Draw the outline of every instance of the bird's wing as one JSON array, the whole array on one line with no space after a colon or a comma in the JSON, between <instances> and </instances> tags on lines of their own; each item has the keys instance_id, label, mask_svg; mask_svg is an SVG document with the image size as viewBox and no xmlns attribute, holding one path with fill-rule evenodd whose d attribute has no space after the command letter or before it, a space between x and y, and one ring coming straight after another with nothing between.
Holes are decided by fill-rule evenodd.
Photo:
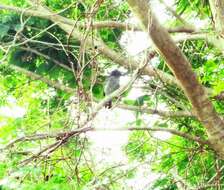
<instances>
[{"instance_id":1,"label":"bird's wing","mask_svg":"<svg viewBox=\"0 0 224 190\"><path fill-rule=\"evenodd\" d=\"M119 88L120 84L119 86L119 80L115 79L117 78L111 77L106 81L106 82L104 90L105 94L106 95L110 94Z\"/></svg>"}]
</instances>

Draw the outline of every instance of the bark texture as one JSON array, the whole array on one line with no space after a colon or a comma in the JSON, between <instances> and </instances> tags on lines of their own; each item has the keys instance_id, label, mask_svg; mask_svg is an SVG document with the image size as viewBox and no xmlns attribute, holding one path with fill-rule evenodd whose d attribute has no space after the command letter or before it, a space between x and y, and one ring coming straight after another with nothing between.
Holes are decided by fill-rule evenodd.
<instances>
[{"instance_id":1,"label":"bark texture","mask_svg":"<svg viewBox=\"0 0 224 190\"><path fill-rule=\"evenodd\" d=\"M219 34L220 35L221 35L223 39L224 37L224 1L222 0L209 0L210 5L214 21L215 21L215 26L216 30Z\"/></svg>"},{"instance_id":2,"label":"bark texture","mask_svg":"<svg viewBox=\"0 0 224 190\"><path fill-rule=\"evenodd\" d=\"M127 0L133 12L139 19L141 21L142 27L148 33L158 50L160 54L164 59L169 67L171 69L192 105L197 118L198 118L205 127L212 147L219 156L224 159L224 123L215 110L211 102L208 97L204 88L198 81L196 75L193 71L191 65L184 54L182 52L177 46L171 38L166 29L161 26L158 22L156 18L153 14L151 10L147 0Z\"/></svg>"}]
</instances>

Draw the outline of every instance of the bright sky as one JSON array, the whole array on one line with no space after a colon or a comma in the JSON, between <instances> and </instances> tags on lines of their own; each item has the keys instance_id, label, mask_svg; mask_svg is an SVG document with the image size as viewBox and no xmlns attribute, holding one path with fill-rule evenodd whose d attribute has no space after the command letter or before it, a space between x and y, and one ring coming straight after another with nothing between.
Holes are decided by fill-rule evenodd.
<instances>
[{"instance_id":1,"label":"bright sky","mask_svg":"<svg viewBox=\"0 0 224 190\"><path fill-rule=\"evenodd\" d=\"M0 117L5 117L16 118L20 118L24 116L26 112L26 109L22 107L17 105L17 103L16 99L12 96L8 96L7 99L7 104L9 105L5 106L1 106L0 109Z\"/></svg>"}]
</instances>

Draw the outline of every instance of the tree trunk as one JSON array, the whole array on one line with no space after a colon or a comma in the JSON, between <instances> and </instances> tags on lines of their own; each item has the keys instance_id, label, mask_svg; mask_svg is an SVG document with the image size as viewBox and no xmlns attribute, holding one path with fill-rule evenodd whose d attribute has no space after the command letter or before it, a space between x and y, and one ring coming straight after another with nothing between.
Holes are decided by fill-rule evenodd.
<instances>
[{"instance_id":1,"label":"tree trunk","mask_svg":"<svg viewBox=\"0 0 224 190\"><path fill-rule=\"evenodd\" d=\"M215 110L205 91L204 87L198 82L196 75L193 71L191 65L185 56L177 46L171 38L166 29L161 26L153 14L151 10L147 0L127 0L133 12L139 19L141 21L142 27L149 35L157 48L160 54L164 59L171 70L179 82L187 97L191 103L196 116L206 128L210 143L215 152L224 160L224 123Z\"/></svg>"}]
</instances>

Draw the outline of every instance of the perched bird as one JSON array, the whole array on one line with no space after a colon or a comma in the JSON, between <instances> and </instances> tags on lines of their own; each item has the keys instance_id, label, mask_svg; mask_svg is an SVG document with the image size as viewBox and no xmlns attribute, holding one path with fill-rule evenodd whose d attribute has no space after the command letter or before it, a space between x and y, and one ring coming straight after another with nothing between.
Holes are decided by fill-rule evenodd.
<instances>
[{"instance_id":1,"label":"perched bird","mask_svg":"<svg viewBox=\"0 0 224 190\"><path fill-rule=\"evenodd\" d=\"M104 90L105 96L109 95L110 94L116 90L120 87L120 78L122 75L120 71L118 70L113 70L108 77L106 81ZM105 105L105 107L110 109L112 106L112 100L109 100Z\"/></svg>"}]
</instances>

